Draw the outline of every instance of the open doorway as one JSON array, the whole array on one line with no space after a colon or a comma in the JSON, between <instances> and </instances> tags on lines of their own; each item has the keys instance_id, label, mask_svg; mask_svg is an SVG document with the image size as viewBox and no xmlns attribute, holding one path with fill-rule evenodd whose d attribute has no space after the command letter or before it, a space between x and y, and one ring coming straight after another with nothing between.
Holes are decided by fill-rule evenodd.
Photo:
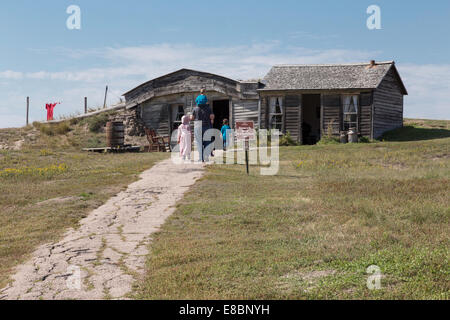
<instances>
[{"instance_id":1,"label":"open doorway","mask_svg":"<svg viewBox=\"0 0 450 320\"><path fill-rule=\"evenodd\" d=\"M229 119L229 114L230 116L229 109L229 100L215 100L217 101L213 101L213 110L212 110L215 116L214 126L213 127L219 130L220 130L223 124L223 120L226 119L230 120Z\"/></svg>"},{"instance_id":2,"label":"open doorway","mask_svg":"<svg viewBox=\"0 0 450 320\"><path fill-rule=\"evenodd\" d=\"M304 94L302 97L302 134L303 144L310 145L315 144L319 141L320 137L320 120L321 114L320 110L321 106L321 94Z\"/></svg>"}]
</instances>

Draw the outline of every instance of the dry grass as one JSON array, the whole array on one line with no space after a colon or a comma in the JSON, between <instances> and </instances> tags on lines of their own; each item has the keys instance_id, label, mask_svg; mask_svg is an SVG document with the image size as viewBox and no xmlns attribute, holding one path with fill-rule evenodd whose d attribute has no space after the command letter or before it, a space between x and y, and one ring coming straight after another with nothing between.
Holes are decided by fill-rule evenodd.
<instances>
[{"instance_id":1,"label":"dry grass","mask_svg":"<svg viewBox=\"0 0 450 320\"><path fill-rule=\"evenodd\" d=\"M67 133L71 130L69 121L58 122L60 123L50 124L35 124L35 125L40 131L40 132L49 136L59 135L63 135Z\"/></svg>"},{"instance_id":2,"label":"dry grass","mask_svg":"<svg viewBox=\"0 0 450 320\"><path fill-rule=\"evenodd\" d=\"M0 288L5 285L15 266L24 261L37 245L59 239L66 228L77 226L78 221L109 198L123 189L130 183L137 180L139 173L152 166L155 162L167 157L167 154L90 154L79 151L83 147L92 147L104 145L104 134L92 134L83 125L71 126L70 131L55 131L53 135L41 134L39 129L31 127L16 129L0 130L0 144L10 146L20 139L24 141L21 150L0 150Z\"/></svg>"},{"instance_id":3,"label":"dry grass","mask_svg":"<svg viewBox=\"0 0 450 320\"><path fill-rule=\"evenodd\" d=\"M281 149L281 170L275 177L259 176L257 167L252 167L250 177L245 176L245 166L212 166L204 179L198 182L181 203L152 243L146 280L137 288L136 297L146 299L449 299L449 218L450 214L448 192L450 187L449 154L450 139L446 130L440 139L408 142L381 142L365 144L289 147ZM366 285L367 277L366 270L369 265L378 265L383 273L382 290L370 291Z\"/></svg>"}]
</instances>

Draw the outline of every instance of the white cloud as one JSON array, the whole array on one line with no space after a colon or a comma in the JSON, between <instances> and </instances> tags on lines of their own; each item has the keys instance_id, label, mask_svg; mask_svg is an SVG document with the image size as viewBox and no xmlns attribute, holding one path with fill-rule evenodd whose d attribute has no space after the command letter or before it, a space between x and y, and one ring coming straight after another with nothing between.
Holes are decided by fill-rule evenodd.
<instances>
[{"instance_id":1,"label":"white cloud","mask_svg":"<svg viewBox=\"0 0 450 320\"><path fill-rule=\"evenodd\" d=\"M152 46L119 48L108 48L106 56L115 61L125 61L129 68L128 73L136 75L136 71L143 73L149 77L160 75L184 67L219 73L228 77L241 79L263 77L273 65L278 64L342 62L359 61L368 61L377 53L365 51L345 50L312 50L307 48L286 46L276 41L271 41L266 43L231 47L196 47L188 44L184 45L171 45L165 44Z\"/></svg>"},{"instance_id":2,"label":"white cloud","mask_svg":"<svg viewBox=\"0 0 450 320\"><path fill-rule=\"evenodd\" d=\"M405 99L405 116L412 118L449 119L450 119L450 64L439 65L435 64L421 65L407 64L403 65L399 64L398 68L409 94Z\"/></svg>"},{"instance_id":3,"label":"white cloud","mask_svg":"<svg viewBox=\"0 0 450 320\"><path fill-rule=\"evenodd\" d=\"M7 79L16 80L21 79L23 78L23 74L22 72L18 72L9 70L1 72L0 73L0 78Z\"/></svg>"},{"instance_id":4,"label":"white cloud","mask_svg":"<svg viewBox=\"0 0 450 320\"><path fill-rule=\"evenodd\" d=\"M248 78L263 77L273 64L300 63L315 63L336 62L367 61L377 54L373 52L349 50L313 50L305 48L285 46L276 41L265 43L231 47L196 47L190 44L178 45L163 44L151 46L116 48L95 49L83 51L79 50L58 50L70 58L91 56L104 57L105 64L112 64L112 67L98 68L93 68L75 71L65 71L53 72L43 71L28 73L14 73L10 71L0 73L0 77L36 79L97 82L109 79L113 80L122 77L144 77L148 78L156 76L185 67L220 73L226 76L236 78ZM40 51L33 48L33 52Z\"/></svg>"}]
</instances>

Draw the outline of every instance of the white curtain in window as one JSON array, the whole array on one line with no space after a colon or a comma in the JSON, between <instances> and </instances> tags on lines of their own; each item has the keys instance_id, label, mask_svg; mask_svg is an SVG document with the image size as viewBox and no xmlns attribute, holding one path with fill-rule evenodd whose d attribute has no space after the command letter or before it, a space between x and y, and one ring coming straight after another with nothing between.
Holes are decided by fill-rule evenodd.
<instances>
[{"instance_id":1,"label":"white curtain in window","mask_svg":"<svg viewBox=\"0 0 450 320\"><path fill-rule=\"evenodd\" d=\"M276 107L277 97L271 97L269 101L269 113L271 114L275 113L276 109Z\"/></svg>"},{"instance_id":2,"label":"white curtain in window","mask_svg":"<svg viewBox=\"0 0 450 320\"><path fill-rule=\"evenodd\" d=\"M283 101L282 97L271 97L269 101L269 125L272 129L274 121L276 121L276 116L280 117L279 113L277 111L277 102L279 106L279 110L283 115ZM277 116L273 114L278 114Z\"/></svg>"},{"instance_id":3,"label":"white curtain in window","mask_svg":"<svg viewBox=\"0 0 450 320\"><path fill-rule=\"evenodd\" d=\"M280 108L280 110L283 115L284 111L283 113L284 106L283 105L283 101L282 97L279 97L278 100Z\"/></svg>"},{"instance_id":4,"label":"white curtain in window","mask_svg":"<svg viewBox=\"0 0 450 320\"><path fill-rule=\"evenodd\" d=\"M358 97L359 96L355 95L353 96L352 96L354 108L354 111L352 112L357 113L358 111Z\"/></svg>"},{"instance_id":5,"label":"white curtain in window","mask_svg":"<svg viewBox=\"0 0 450 320\"><path fill-rule=\"evenodd\" d=\"M350 112L350 107L352 96L346 95L345 97L344 95L343 102L343 112L346 113Z\"/></svg>"},{"instance_id":6,"label":"white curtain in window","mask_svg":"<svg viewBox=\"0 0 450 320\"><path fill-rule=\"evenodd\" d=\"M281 113L283 113L283 107L284 109L283 103L283 101L282 97L272 97L270 98L269 107L269 113L272 114L277 113L276 106L278 101L278 104L280 108Z\"/></svg>"}]
</instances>

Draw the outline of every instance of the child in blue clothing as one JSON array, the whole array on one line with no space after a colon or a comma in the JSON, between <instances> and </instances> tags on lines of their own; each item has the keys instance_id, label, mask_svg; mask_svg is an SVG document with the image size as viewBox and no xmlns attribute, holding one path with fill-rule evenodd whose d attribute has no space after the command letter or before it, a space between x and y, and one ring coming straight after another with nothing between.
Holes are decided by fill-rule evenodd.
<instances>
[{"instance_id":1,"label":"child in blue clothing","mask_svg":"<svg viewBox=\"0 0 450 320\"><path fill-rule=\"evenodd\" d=\"M228 144L227 139L227 130L229 130L231 129L228 124L228 119L224 119L223 121L223 125L221 129L222 137L223 135L223 150L226 150Z\"/></svg>"}]
</instances>

